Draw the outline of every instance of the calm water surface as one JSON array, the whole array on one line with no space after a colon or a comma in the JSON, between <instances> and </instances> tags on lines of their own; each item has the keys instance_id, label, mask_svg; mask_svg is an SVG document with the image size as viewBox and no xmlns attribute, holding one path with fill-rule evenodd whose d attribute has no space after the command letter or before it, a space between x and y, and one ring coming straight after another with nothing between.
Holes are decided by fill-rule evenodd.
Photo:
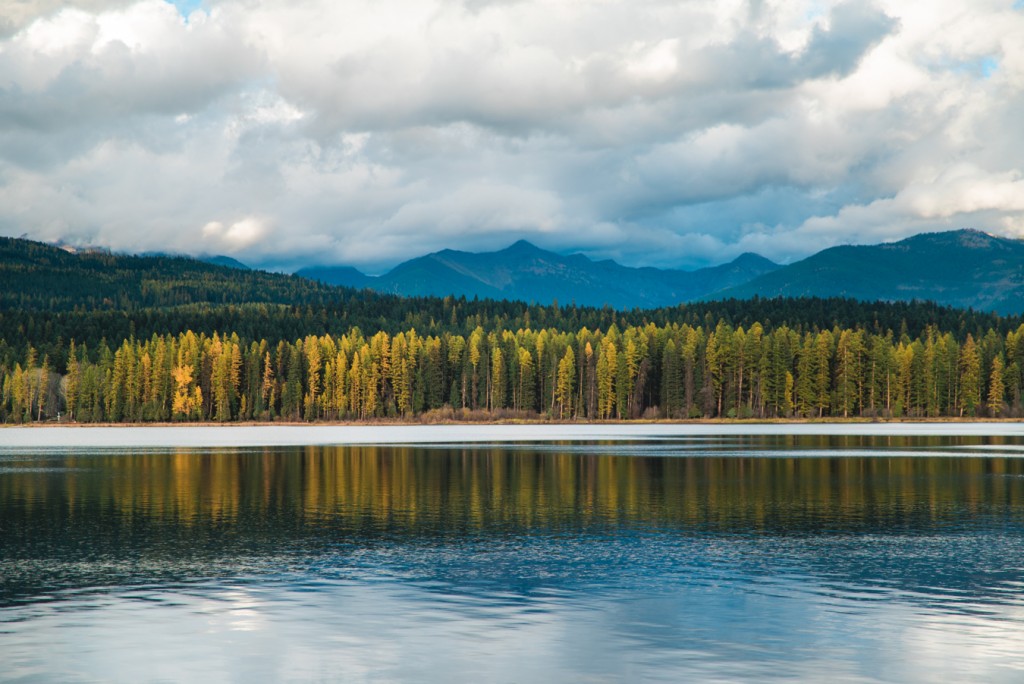
<instances>
[{"instance_id":1,"label":"calm water surface","mask_svg":"<svg viewBox=\"0 0 1024 684\"><path fill-rule=\"evenodd\" d=\"M475 682L756 680L879 681L1024 681L1024 445L1019 437L731 437L627 443L156 450L0 450L0 681L237 681L338 680Z\"/></svg>"}]
</instances>

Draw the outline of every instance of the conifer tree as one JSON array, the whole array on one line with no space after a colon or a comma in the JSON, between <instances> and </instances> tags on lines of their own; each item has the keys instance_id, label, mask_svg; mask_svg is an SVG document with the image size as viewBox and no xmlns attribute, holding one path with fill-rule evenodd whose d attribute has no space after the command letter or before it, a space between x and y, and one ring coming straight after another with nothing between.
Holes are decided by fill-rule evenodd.
<instances>
[{"instance_id":1,"label":"conifer tree","mask_svg":"<svg viewBox=\"0 0 1024 684\"><path fill-rule=\"evenodd\" d=\"M972 335L968 334L965 342L961 349L960 358L960 415L974 416L976 407L981 403L981 358L979 350Z\"/></svg>"},{"instance_id":2,"label":"conifer tree","mask_svg":"<svg viewBox=\"0 0 1024 684\"><path fill-rule=\"evenodd\" d=\"M598 409L599 417L606 420L611 418L616 406L615 387L615 379L618 367L618 362L615 344L610 340L606 339L603 350L598 360L597 371L598 399Z\"/></svg>"},{"instance_id":3,"label":"conifer tree","mask_svg":"<svg viewBox=\"0 0 1024 684\"><path fill-rule=\"evenodd\" d=\"M519 349L519 367L518 390L519 400L518 409L531 411L536 409L535 400L535 387L534 364L532 355L528 348L524 347Z\"/></svg>"},{"instance_id":4,"label":"conifer tree","mask_svg":"<svg viewBox=\"0 0 1024 684\"><path fill-rule=\"evenodd\" d=\"M68 419L72 421L76 419L76 411L78 407L78 399L81 380L80 375L80 367L74 340L71 340L68 357L67 372L64 389L65 395L65 402L68 414Z\"/></svg>"},{"instance_id":5,"label":"conifer tree","mask_svg":"<svg viewBox=\"0 0 1024 684\"><path fill-rule=\"evenodd\" d=\"M664 415L668 417L676 417L680 414L682 406L682 381L680 363L680 356L674 340L669 339L664 348L662 362L661 404Z\"/></svg>"},{"instance_id":6,"label":"conifer tree","mask_svg":"<svg viewBox=\"0 0 1024 684\"><path fill-rule=\"evenodd\" d=\"M1005 391L1003 375L1004 367L1004 362L1001 355L998 355L993 358L989 387L988 400L987 404L990 415L997 417L1002 413L1004 406L1004 397Z\"/></svg>"},{"instance_id":7,"label":"conifer tree","mask_svg":"<svg viewBox=\"0 0 1024 684\"><path fill-rule=\"evenodd\" d=\"M559 418L563 419L567 416L571 416L573 410L574 388L576 377L575 356L570 345L559 363L558 370L556 393L556 401L559 412Z\"/></svg>"},{"instance_id":8,"label":"conifer tree","mask_svg":"<svg viewBox=\"0 0 1024 684\"><path fill-rule=\"evenodd\" d=\"M495 344L491 350L491 355L490 406L492 410L505 408L506 382L506 373L505 369L504 356L500 347Z\"/></svg>"}]
</instances>

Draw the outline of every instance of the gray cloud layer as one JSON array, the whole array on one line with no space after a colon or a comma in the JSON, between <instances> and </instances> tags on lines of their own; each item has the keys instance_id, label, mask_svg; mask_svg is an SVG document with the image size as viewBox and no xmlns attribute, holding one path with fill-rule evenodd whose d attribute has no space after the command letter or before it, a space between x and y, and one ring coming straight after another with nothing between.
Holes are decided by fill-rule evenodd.
<instances>
[{"instance_id":1,"label":"gray cloud layer","mask_svg":"<svg viewBox=\"0 0 1024 684\"><path fill-rule=\"evenodd\" d=\"M837 243L891 240L923 230L970 226L1010 235L1024 235L1024 131L1017 120L1024 109L1024 13L1007 2L932 0L867 3L615 0L593 3L553 0L498 2L439 0L222 0L187 15L162 0L60 2L21 0L0 11L0 233L109 245L117 249L228 253L252 263L283 267L315 262L348 262L372 270L438 248L489 249L525 237L553 249L577 249L635 264L686 266L722 261L749 249L785 261Z\"/></svg>"}]
</instances>

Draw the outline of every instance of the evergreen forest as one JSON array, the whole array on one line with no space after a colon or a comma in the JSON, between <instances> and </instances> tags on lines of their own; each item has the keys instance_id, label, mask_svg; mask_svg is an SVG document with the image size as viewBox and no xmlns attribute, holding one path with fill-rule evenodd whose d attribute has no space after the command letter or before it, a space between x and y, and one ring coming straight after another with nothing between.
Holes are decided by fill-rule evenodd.
<instances>
[{"instance_id":1,"label":"evergreen forest","mask_svg":"<svg viewBox=\"0 0 1024 684\"><path fill-rule=\"evenodd\" d=\"M644 418L1003 417L1024 415L1024 320L920 302L870 303L838 298L728 300L633 311L565 305L431 297L404 298L324 285L294 276L233 269L178 257L133 257L104 254L75 255L42 243L4 239L0 251L0 423L46 421L113 422L421 419L488 419L623 420Z\"/></svg>"},{"instance_id":2,"label":"evergreen forest","mask_svg":"<svg viewBox=\"0 0 1024 684\"><path fill-rule=\"evenodd\" d=\"M478 326L469 334L420 335L416 330L364 333L358 327L340 335L311 335L274 344L233 334L161 334L92 347L69 343L66 366L59 370L32 346L22 359L1 368L0 421L13 422L46 420L59 412L68 420L88 422L284 420L364 420L383 417L410 418L427 413L436 418L465 416L461 409L509 418L595 419L684 418L1020 416L1024 362L1024 325L1002 337L991 329L979 338L969 333L963 341L931 327L916 338L847 327L803 332L784 325L768 331L759 322L747 327L720 322L710 328L678 324L567 331L554 328L486 331Z\"/></svg>"}]
</instances>

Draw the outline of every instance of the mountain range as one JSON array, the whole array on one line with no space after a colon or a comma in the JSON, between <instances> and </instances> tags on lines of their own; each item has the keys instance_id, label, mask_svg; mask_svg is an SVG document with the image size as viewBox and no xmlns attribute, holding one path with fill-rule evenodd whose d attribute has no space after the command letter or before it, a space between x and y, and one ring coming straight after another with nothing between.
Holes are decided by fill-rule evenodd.
<instances>
[{"instance_id":1,"label":"mountain range","mask_svg":"<svg viewBox=\"0 0 1024 684\"><path fill-rule=\"evenodd\" d=\"M954 231L920 234L897 242L868 246L837 246L722 292L721 296L738 298L787 296L847 297L862 300L906 301L915 299L932 301L950 306L1002 313L1024 313L1024 241L993 236L977 230L964 229Z\"/></svg>"},{"instance_id":2,"label":"mountain range","mask_svg":"<svg viewBox=\"0 0 1024 684\"><path fill-rule=\"evenodd\" d=\"M479 253L445 250L406 261L382 276L368 276L349 266L304 268L297 275L327 283L408 296L445 295L516 300L546 304L552 301L592 306L608 305L618 309L658 307L711 299L763 297L846 297L869 301L928 300L947 305L1009 314L1024 312L1024 241L993 236L971 228L953 231L921 234L897 242L864 246L840 246L827 249L784 267L756 254L744 254L727 264L691 271L625 267L611 260L593 261L582 254L560 255L521 241L497 252Z\"/></svg>"},{"instance_id":3,"label":"mountain range","mask_svg":"<svg viewBox=\"0 0 1024 684\"><path fill-rule=\"evenodd\" d=\"M586 306L610 306L617 309L654 308L713 297L718 292L746 283L759 276L777 270L779 265L755 254L744 254L727 264L691 271L625 267L611 260L593 261L582 254L562 255L541 249L523 239L503 250L485 253L472 253L448 249L404 262L382 276L368 276L351 267L304 268L295 274L329 284L368 289L405 296L450 295L496 299L508 299L547 304L555 301Z\"/></svg>"},{"instance_id":4,"label":"mountain range","mask_svg":"<svg viewBox=\"0 0 1024 684\"><path fill-rule=\"evenodd\" d=\"M358 294L349 288L338 292L337 285L402 296L464 296L471 298L600 307L607 305L619 310L673 307L681 303L716 300L784 297L849 298L867 302L926 300L948 306L1005 314L1024 314L1024 241L993 236L974 229L921 234L896 242L876 245L833 247L783 267L755 254L745 254L726 264L692 271L627 267L608 260L594 261L580 254L560 255L521 241L497 252L479 253L445 250L407 261L382 276L368 276L351 267L302 269L296 276L250 269L230 257L127 256L100 249L73 249L18 239L0 237L0 308L64 310L79 308L127 309L184 304L258 302L290 304L336 301Z\"/></svg>"}]
</instances>

